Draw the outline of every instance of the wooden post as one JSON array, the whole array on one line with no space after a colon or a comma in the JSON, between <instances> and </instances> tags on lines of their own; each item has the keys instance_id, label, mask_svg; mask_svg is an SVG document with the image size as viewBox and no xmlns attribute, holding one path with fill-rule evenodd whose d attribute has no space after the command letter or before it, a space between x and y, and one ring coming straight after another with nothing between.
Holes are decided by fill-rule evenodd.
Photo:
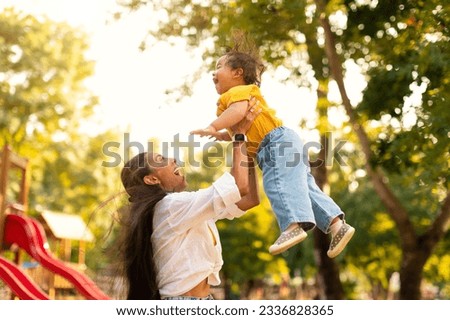
<instances>
[{"instance_id":1,"label":"wooden post","mask_svg":"<svg viewBox=\"0 0 450 320\"><path fill-rule=\"evenodd\" d=\"M71 253L72 249L71 240L69 239L64 239L64 259L66 262L70 262L71 260Z\"/></svg>"},{"instance_id":2,"label":"wooden post","mask_svg":"<svg viewBox=\"0 0 450 320\"><path fill-rule=\"evenodd\" d=\"M29 168L30 166L30 162L26 159L21 159L21 165L20 169L22 169L21 190L20 189L19 201L23 206L24 213L28 213L28 205L29 183L29 176L30 172Z\"/></svg>"},{"instance_id":3,"label":"wooden post","mask_svg":"<svg viewBox=\"0 0 450 320\"><path fill-rule=\"evenodd\" d=\"M67 240L63 239L59 239L59 242L57 239L57 241L59 244L59 259L64 260L65 252L65 241Z\"/></svg>"},{"instance_id":4,"label":"wooden post","mask_svg":"<svg viewBox=\"0 0 450 320\"><path fill-rule=\"evenodd\" d=\"M54 300L56 296L55 279L55 278L57 275L53 273L46 269L44 269L44 271L48 276L48 294L51 300Z\"/></svg>"},{"instance_id":5,"label":"wooden post","mask_svg":"<svg viewBox=\"0 0 450 320\"><path fill-rule=\"evenodd\" d=\"M10 145L5 145L1 153L0 162L0 232L0 252L2 248L3 240L7 203L6 197L9 174L9 170L13 168L21 170L22 175L19 198L17 200L23 207L24 214L26 212L28 203L28 193L29 189L28 180L29 163L28 159L19 156L12 152Z\"/></svg>"},{"instance_id":6,"label":"wooden post","mask_svg":"<svg viewBox=\"0 0 450 320\"><path fill-rule=\"evenodd\" d=\"M85 251L86 245L85 241L81 240L79 242L78 262L78 263L84 265L85 263Z\"/></svg>"},{"instance_id":7,"label":"wooden post","mask_svg":"<svg viewBox=\"0 0 450 320\"><path fill-rule=\"evenodd\" d=\"M7 145L5 145L1 154L0 161L1 161L0 166L0 252L3 247L3 239L5 223L6 212L6 190L8 177L9 165L9 159L10 147Z\"/></svg>"}]
</instances>

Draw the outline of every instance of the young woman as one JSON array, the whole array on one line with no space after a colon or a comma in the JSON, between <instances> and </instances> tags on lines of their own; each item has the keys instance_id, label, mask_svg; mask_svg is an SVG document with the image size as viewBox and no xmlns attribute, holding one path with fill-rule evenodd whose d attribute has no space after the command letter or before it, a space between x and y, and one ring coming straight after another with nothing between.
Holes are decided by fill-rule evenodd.
<instances>
[{"instance_id":1,"label":"young woman","mask_svg":"<svg viewBox=\"0 0 450 320\"><path fill-rule=\"evenodd\" d=\"M128 194L131 207L124 225L122 248L123 260L123 268L128 285L128 299L213 299L209 287L220 284L219 272L223 264L219 234L215 224L215 220L227 218L231 219L242 216L246 210L259 204L259 200L254 166L252 160L247 158L244 135L259 111L253 111L253 100L246 118L234 127L235 139L233 143L233 159L231 171L224 174L208 188L192 192L185 192L187 181L174 159L167 158L155 153L141 153L127 162L122 170L121 177L125 189Z\"/></svg>"}]
</instances>

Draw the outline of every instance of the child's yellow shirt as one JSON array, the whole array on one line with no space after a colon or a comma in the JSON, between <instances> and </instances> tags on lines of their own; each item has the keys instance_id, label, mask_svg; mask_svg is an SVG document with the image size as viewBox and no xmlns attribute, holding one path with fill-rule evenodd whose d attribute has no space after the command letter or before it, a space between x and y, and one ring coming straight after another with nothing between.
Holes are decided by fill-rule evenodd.
<instances>
[{"instance_id":1,"label":"child's yellow shirt","mask_svg":"<svg viewBox=\"0 0 450 320\"><path fill-rule=\"evenodd\" d=\"M267 134L274 129L282 125L282 121L275 116L275 111L269 107L262 95L258 86L254 85L241 85L232 88L221 95L217 103L217 116L219 116L233 103L246 100L250 100L251 97L255 97L259 101L259 105L262 109L262 111L254 121L252 125L246 134L248 141L252 142L257 150L259 145Z\"/></svg>"}]
</instances>

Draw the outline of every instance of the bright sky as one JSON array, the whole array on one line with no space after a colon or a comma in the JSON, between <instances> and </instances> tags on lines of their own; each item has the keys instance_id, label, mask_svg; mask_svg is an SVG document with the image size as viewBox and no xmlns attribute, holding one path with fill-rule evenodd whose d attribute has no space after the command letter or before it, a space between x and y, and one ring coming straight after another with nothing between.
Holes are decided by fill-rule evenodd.
<instances>
[{"instance_id":1,"label":"bright sky","mask_svg":"<svg viewBox=\"0 0 450 320\"><path fill-rule=\"evenodd\" d=\"M185 99L180 103L168 102L165 91L175 87L183 82L183 77L195 71L201 63L200 59L193 59L182 43L173 47L161 42L143 53L137 49L144 37L152 14L144 10L116 21L111 18L116 7L115 0L1 0L0 9L7 6L12 6L34 14L44 14L53 20L67 22L74 26L83 28L91 37L91 48L87 57L96 61L96 73L88 82L95 95L100 96L100 103L96 115L97 120L86 124L85 130L93 132L99 128L116 128L120 131L130 133L131 140L145 143L150 137L156 137L163 141L172 141L175 134L179 133L182 141L187 141L188 131L207 126L215 116L215 107L218 96L214 88L211 74L207 74L196 84L193 96ZM305 89L300 89L294 85L284 85L266 72L261 89L270 106L277 110L277 115L283 120L285 125L297 129L301 119L314 118L315 97ZM305 140L318 138L304 135Z\"/></svg>"}]
</instances>

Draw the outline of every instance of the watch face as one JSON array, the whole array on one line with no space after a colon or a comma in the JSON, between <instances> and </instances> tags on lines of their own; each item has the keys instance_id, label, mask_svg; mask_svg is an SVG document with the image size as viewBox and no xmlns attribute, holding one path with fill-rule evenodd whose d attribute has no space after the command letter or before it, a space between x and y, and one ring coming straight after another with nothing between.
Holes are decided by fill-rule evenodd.
<instances>
[{"instance_id":1,"label":"watch face","mask_svg":"<svg viewBox=\"0 0 450 320\"><path fill-rule=\"evenodd\" d=\"M245 141L245 135L243 134L235 134L234 137L234 141Z\"/></svg>"}]
</instances>

